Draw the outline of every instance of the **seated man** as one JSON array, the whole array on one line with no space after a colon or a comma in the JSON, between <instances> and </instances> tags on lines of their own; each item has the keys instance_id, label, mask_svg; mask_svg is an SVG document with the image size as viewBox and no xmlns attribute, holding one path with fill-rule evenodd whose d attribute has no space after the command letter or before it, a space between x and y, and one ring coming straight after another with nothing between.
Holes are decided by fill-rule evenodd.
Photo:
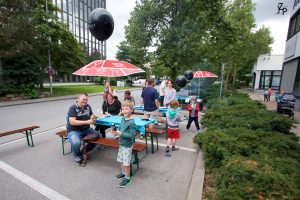
<instances>
[{"instance_id":1,"label":"seated man","mask_svg":"<svg viewBox=\"0 0 300 200\"><path fill-rule=\"evenodd\" d=\"M90 128L90 124L94 124L96 122L96 118L93 114L91 106L87 103L88 101L88 95L86 94L80 94L77 99L76 103L72 105L69 109L68 113L67 132L67 136L70 142L72 153L76 162L81 163L82 159L83 159L81 150L80 149L82 142L82 138L86 136L87 135L94 133L98 134L98 132L92 128ZM89 143L85 146L87 151L91 151L96 145L96 144Z\"/></svg>"}]
</instances>

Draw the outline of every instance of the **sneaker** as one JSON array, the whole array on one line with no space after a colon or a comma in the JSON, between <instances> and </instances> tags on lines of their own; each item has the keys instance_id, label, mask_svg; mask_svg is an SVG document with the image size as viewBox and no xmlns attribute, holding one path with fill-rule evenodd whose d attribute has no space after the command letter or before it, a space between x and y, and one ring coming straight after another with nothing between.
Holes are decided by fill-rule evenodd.
<instances>
[{"instance_id":1,"label":"sneaker","mask_svg":"<svg viewBox=\"0 0 300 200\"><path fill-rule=\"evenodd\" d=\"M82 159L80 156L75 156L74 158L77 163L81 163Z\"/></svg>"},{"instance_id":2,"label":"sneaker","mask_svg":"<svg viewBox=\"0 0 300 200\"><path fill-rule=\"evenodd\" d=\"M124 178L125 176L125 174L121 173L117 175L116 176L117 179Z\"/></svg>"},{"instance_id":3,"label":"sneaker","mask_svg":"<svg viewBox=\"0 0 300 200\"><path fill-rule=\"evenodd\" d=\"M142 134L139 139L142 140L144 140L144 136Z\"/></svg>"},{"instance_id":4,"label":"sneaker","mask_svg":"<svg viewBox=\"0 0 300 200\"><path fill-rule=\"evenodd\" d=\"M121 188L125 188L127 186L132 182L131 179L129 179L123 178L121 182L120 182L118 186Z\"/></svg>"},{"instance_id":5,"label":"sneaker","mask_svg":"<svg viewBox=\"0 0 300 200\"><path fill-rule=\"evenodd\" d=\"M99 145L98 148L98 150L102 150L106 147L103 145Z\"/></svg>"}]
</instances>

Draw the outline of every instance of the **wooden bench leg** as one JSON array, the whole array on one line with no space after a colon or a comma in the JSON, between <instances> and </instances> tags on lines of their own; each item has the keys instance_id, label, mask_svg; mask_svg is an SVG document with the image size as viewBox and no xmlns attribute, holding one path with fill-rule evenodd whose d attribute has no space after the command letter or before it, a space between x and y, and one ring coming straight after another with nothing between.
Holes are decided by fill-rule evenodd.
<instances>
[{"instance_id":1,"label":"wooden bench leg","mask_svg":"<svg viewBox=\"0 0 300 200\"><path fill-rule=\"evenodd\" d=\"M130 175L133 176L139 169L139 163L138 152L137 151L133 151L134 161L133 163L130 163ZM136 169L134 172L132 164L136 164Z\"/></svg>"},{"instance_id":2,"label":"wooden bench leg","mask_svg":"<svg viewBox=\"0 0 300 200\"><path fill-rule=\"evenodd\" d=\"M148 155L148 151L147 138L148 134L149 133L145 132L145 137L146 151L146 155Z\"/></svg>"},{"instance_id":3,"label":"wooden bench leg","mask_svg":"<svg viewBox=\"0 0 300 200\"><path fill-rule=\"evenodd\" d=\"M68 138L61 137L62 141L62 149L63 155L66 155L71 153L72 151L73 150L69 151L71 152L65 153L65 149L64 146L65 148L65 143L67 143L68 139Z\"/></svg>"},{"instance_id":4,"label":"wooden bench leg","mask_svg":"<svg viewBox=\"0 0 300 200\"><path fill-rule=\"evenodd\" d=\"M150 139L151 137L151 149L152 155L154 152L154 146L153 141L154 143L153 139L153 135L152 133Z\"/></svg>"},{"instance_id":5,"label":"wooden bench leg","mask_svg":"<svg viewBox=\"0 0 300 200\"><path fill-rule=\"evenodd\" d=\"M27 140L27 142L28 146L34 147L32 146L34 146L33 141L32 134L32 130L26 130L25 133ZM29 138L30 136L30 140ZM31 143L30 141L31 139Z\"/></svg>"}]
</instances>

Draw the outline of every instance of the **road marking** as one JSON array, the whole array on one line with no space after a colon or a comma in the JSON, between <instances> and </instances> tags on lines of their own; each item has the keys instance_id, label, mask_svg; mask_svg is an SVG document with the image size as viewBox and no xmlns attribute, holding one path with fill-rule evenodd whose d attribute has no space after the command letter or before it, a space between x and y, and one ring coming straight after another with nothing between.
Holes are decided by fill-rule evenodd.
<instances>
[{"instance_id":1,"label":"road marking","mask_svg":"<svg viewBox=\"0 0 300 200\"><path fill-rule=\"evenodd\" d=\"M185 147L178 146L180 150L184 150L192 152L198 152L198 149L189 148ZM165 147L168 145L162 143L158 143L158 146ZM144 143L146 142L144 140L136 139L136 141ZM148 141L148 144L151 144L151 141ZM155 147L155 144L154 145Z\"/></svg>"},{"instance_id":2,"label":"road marking","mask_svg":"<svg viewBox=\"0 0 300 200\"><path fill-rule=\"evenodd\" d=\"M59 127L52 129L37 133L32 135L32 137L33 137L45 134L45 133L57 130L58 129L65 129L65 126L60 126L62 127ZM22 140L26 140L26 136L21 138L20 138L7 142L6 142L2 144L0 144L0 147L11 144L12 143L14 143Z\"/></svg>"},{"instance_id":3,"label":"road marking","mask_svg":"<svg viewBox=\"0 0 300 200\"><path fill-rule=\"evenodd\" d=\"M54 200L70 200L70 199L59 193L50 188L34 179L21 172L14 168L10 166L4 162L0 160L0 168L6 172L24 183L36 191L40 193L49 199Z\"/></svg>"}]
</instances>

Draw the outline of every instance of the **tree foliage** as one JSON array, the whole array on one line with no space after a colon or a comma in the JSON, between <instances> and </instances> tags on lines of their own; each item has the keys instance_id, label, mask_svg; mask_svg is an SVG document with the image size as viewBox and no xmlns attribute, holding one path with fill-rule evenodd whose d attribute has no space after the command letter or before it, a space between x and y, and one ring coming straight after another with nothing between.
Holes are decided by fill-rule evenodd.
<instances>
[{"instance_id":1,"label":"tree foliage","mask_svg":"<svg viewBox=\"0 0 300 200\"><path fill-rule=\"evenodd\" d=\"M31 63L33 66L31 68L39 71L28 70L26 76L30 76L35 78L35 80L40 80L40 86L42 86L43 77L48 66L48 50L50 50L52 67L59 72L70 73L86 62L84 52L80 45L75 38L72 33L68 31L66 25L61 22L54 13L59 10L48 0L48 12L46 12L46 2L43 0L19 0L13 1L5 0L1 1L0 10L0 40L1 44L0 55L1 59L15 60L21 57L25 59L26 57L37 60ZM18 62L3 62L2 66L4 70L8 69L12 65L17 66L13 68L23 69L25 66ZM9 76L4 76L3 83L13 83Z\"/></svg>"},{"instance_id":2,"label":"tree foliage","mask_svg":"<svg viewBox=\"0 0 300 200\"><path fill-rule=\"evenodd\" d=\"M268 29L262 28L255 31L255 21L252 13L255 7L251 0L237 0L233 1L221 0L186 0L182 1L176 0L141 0L136 6L131 15L128 26L126 28L126 43L128 49L126 53L128 57L132 57L134 61L141 63L146 63L150 61L156 75L160 76L168 75L174 79L177 75L188 69L197 69L200 63L206 63L211 67L210 71L220 74L220 69L221 63L225 63L227 79L233 82L245 74L249 73L257 57L261 54L269 52L272 40ZM121 52L125 49L118 49Z\"/></svg>"}]
</instances>

